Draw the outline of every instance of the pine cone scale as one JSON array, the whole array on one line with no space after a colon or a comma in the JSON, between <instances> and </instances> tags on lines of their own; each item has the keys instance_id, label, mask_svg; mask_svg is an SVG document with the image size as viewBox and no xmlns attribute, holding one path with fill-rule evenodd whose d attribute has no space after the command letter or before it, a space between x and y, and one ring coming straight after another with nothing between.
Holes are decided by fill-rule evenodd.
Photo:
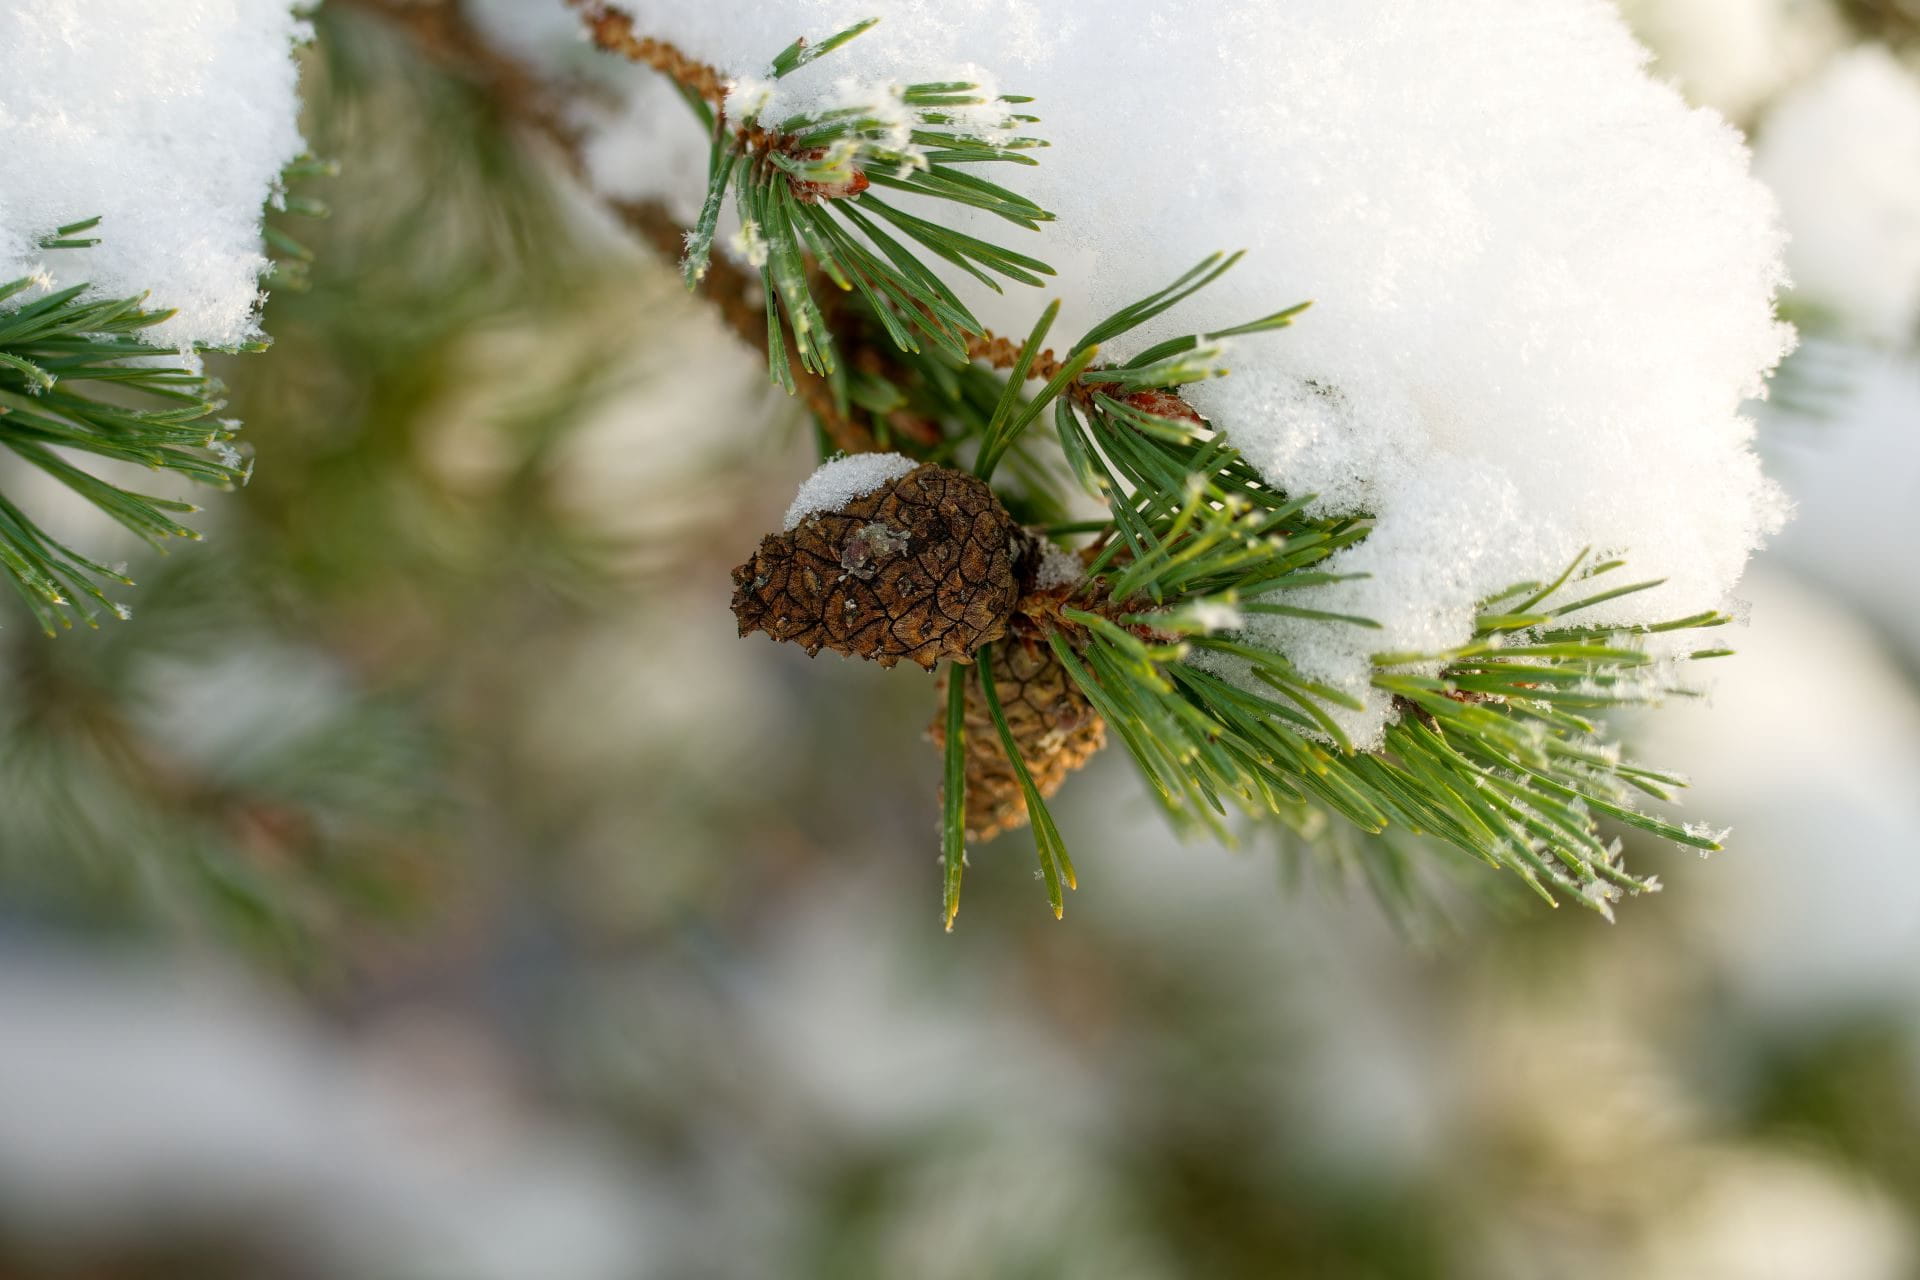
<instances>
[{"instance_id":1,"label":"pine cone scale","mask_svg":"<svg viewBox=\"0 0 1920 1280\"><path fill-rule=\"evenodd\" d=\"M944 467L924 465L833 511L811 514L790 531L767 535L751 560L734 570L734 608L742 636L761 629L777 640L801 644L811 654L824 647L891 666L904 657L930 670L940 659L966 660L974 650L1002 635L1018 594L1014 571L1017 526L987 486L976 477Z\"/></svg>"},{"instance_id":2,"label":"pine cone scale","mask_svg":"<svg viewBox=\"0 0 1920 1280\"><path fill-rule=\"evenodd\" d=\"M995 649L991 670L1008 727L1041 797L1050 797L1106 743L1106 725L1048 647L1013 640ZM965 703L966 755L965 825L969 840L984 840L1030 822L1025 795L978 683L970 680ZM928 732L935 745L944 745L944 717L937 714Z\"/></svg>"}]
</instances>

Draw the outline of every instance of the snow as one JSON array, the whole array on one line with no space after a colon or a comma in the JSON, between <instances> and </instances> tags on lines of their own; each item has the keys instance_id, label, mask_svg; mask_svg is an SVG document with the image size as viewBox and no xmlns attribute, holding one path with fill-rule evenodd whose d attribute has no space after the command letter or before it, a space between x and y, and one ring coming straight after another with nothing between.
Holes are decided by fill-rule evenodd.
<instances>
[{"instance_id":1,"label":"snow","mask_svg":"<svg viewBox=\"0 0 1920 1280\"><path fill-rule=\"evenodd\" d=\"M88 280L100 296L150 295L149 306L178 309L178 315L146 333L156 345L234 344L257 336L258 279L268 264L261 241L263 207L276 192L279 172L304 150L297 126L297 72L292 49L306 31L288 3L257 0L7 0L0 4L0 49L5 51L6 74L0 77L0 154L7 158L0 184L0 282L47 270L59 288ZM41 251L37 243L57 227L99 215L99 245L85 250Z\"/></svg>"},{"instance_id":2,"label":"snow","mask_svg":"<svg viewBox=\"0 0 1920 1280\"><path fill-rule=\"evenodd\" d=\"M822 464L801 485L786 515L783 529L790 531L811 515L836 509L857 498L867 495L916 469L921 464L898 453L866 453L839 457Z\"/></svg>"},{"instance_id":3,"label":"snow","mask_svg":"<svg viewBox=\"0 0 1920 1280\"><path fill-rule=\"evenodd\" d=\"M1245 262L1206 294L1111 345L1117 357L1174 334L1241 321L1306 298L1317 305L1289 330L1240 342L1232 376L1194 389L1191 398L1281 488L1319 495L1317 511L1376 515L1373 536L1324 567L1373 577L1290 596L1291 603L1379 619L1381 632L1263 615L1251 628L1312 676L1368 699L1345 727L1362 744L1378 738L1390 706L1367 688L1373 651L1439 650L1469 638L1476 599L1523 580L1552 578L1585 547L1629 557L1634 578L1665 578L1665 586L1594 610L1596 622L1644 622L1718 606L1785 506L1760 469L1741 408L1792 341L1771 305L1783 278L1779 216L1736 130L1656 79L1615 9L1601 0L1293 1L1265 4L1128 0L1095 10L1073 0L989 0L936 7L917 0L635 0L637 22L733 76L756 76L792 33L818 38L869 14L884 20L850 47L779 82L771 112L844 100L849 72L871 83L962 76L976 59L1010 90L1037 93L1038 133L1053 140L1038 168L993 172L1060 216L1036 234L942 205L938 217L1050 261L1068 335L1156 289L1213 250L1247 248ZM1012 285L1003 297L957 281L978 316L998 333L1025 333L1046 295ZM685 208L700 195L678 162L649 170L629 157L622 195L653 194ZM522 41L544 19L501 19Z\"/></svg>"},{"instance_id":4,"label":"snow","mask_svg":"<svg viewBox=\"0 0 1920 1280\"><path fill-rule=\"evenodd\" d=\"M768 242L756 223L748 222L742 224L734 235L727 241L734 249L739 258L755 268L765 267L769 253Z\"/></svg>"},{"instance_id":5,"label":"snow","mask_svg":"<svg viewBox=\"0 0 1920 1280\"><path fill-rule=\"evenodd\" d=\"M1085 578L1085 566L1076 554L1049 541L1045 546L1035 574L1035 587L1044 591L1077 585Z\"/></svg>"},{"instance_id":6,"label":"snow","mask_svg":"<svg viewBox=\"0 0 1920 1280\"><path fill-rule=\"evenodd\" d=\"M740 75L732 78L726 84L725 109L728 115L738 120L755 119L773 103L778 82L749 75Z\"/></svg>"},{"instance_id":7,"label":"snow","mask_svg":"<svg viewBox=\"0 0 1920 1280\"><path fill-rule=\"evenodd\" d=\"M1623 891L1617 886L1605 881L1595 880L1581 886L1579 893L1609 924L1614 923L1616 919L1612 904L1624 896Z\"/></svg>"},{"instance_id":8,"label":"snow","mask_svg":"<svg viewBox=\"0 0 1920 1280\"><path fill-rule=\"evenodd\" d=\"M1882 47L1868 45L1837 60L1817 78L1781 101L1763 122L1757 146L1756 172L1774 188L1792 236L1786 256L1797 296L1830 314L1855 335L1890 344L1903 344L1920 335L1920 80Z\"/></svg>"},{"instance_id":9,"label":"snow","mask_svg":"<svg viewBox=\"0 0 1920 1280\"><path fill-rule=\"evenodd\" d=\"M1183 612L1186 617L1209 632L1234 631L1243 629L1246 625L1245 615L1232 604L1216 600L1193 601Z\"/></svg>"}]
</instances>

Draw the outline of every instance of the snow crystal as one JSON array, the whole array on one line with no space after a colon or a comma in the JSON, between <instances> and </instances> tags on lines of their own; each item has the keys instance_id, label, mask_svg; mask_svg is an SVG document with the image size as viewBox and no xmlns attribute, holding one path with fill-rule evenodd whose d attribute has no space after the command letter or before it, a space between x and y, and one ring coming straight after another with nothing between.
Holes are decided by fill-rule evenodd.
<instances>
[{"instance_id":1,"label":"snow crystal","mask_svg":"<svg viewBox=\"0 0 1920 1280\"><path fill-rule=\"evenodd\" d=\"M1077 584L1085 578L1085 568L1079 557L1072 552L1049 541L1045 547L1041 561L1036 570L1035 587L1041 590L1051 590Z\"/></svg>"},{"instance_id":2,"label":"snow crystal","mask_svg":"<svg viewBox=\"0 0 1920 1280\"><path fill-rule=\"evenodd\" d=\"M757 223L744 222L728 241L741 259L756 268L763 267L768 260L769 244Z\"/></svg>"},{"instance_id":3,"label":"snow crystal","mask_svg":"<svg viewBox=\"0 0 1920 1280\"><path fill-rule=\"evenodd\" d=\"M783 529L794 530L807 516L836 509L857 498L867 495L916 469L920 464L898 453L865 453L839 457L822 464L801 485L786 515Z\"/></svg>"},{"instance_id":4,"label":"snow crystal","mask_svg":"<svg viewBox=\"0 0 1920 1280\"><path fill-rule=\"evenodd\" d=\"M737 120L745 120L757 117L771 105L778 82L749 75L740 75L729 79L725 87L725 110L729 116Z\"/></svg>"},{"instance_id":5,"label":"snow crystal","mask_svg":"<svg viewBox=\"0 0 1920 1280\"><path fill-rule=\"evenodd\" d=\"M0 49L5 51L6 74L0 77L0 151L7 163L0 201L0 282L48 269L61 287L87 281L103 296L149 295L149 305L179 312L146 334L155 344L232 344L257 336L258 279L268 264L261 245L262 215L283 167L301 153L294 44L306 33L288 3L270 0L13 0L0 6ZM99 245L83 250L41 251L37 243L60 226L97 216Z\"/></svg>"},{"instance_id":6,"label":"snow crystal","mask_svg":"<svg viewBox=\"0 0 1920 1280\"><path fill-rule=\"evenodd\" d=\"M1615 923L1615 915L1612 904L1624 896L1623 889L1607 881L1595 879L1582 884L1579 889L1581 896L1609 923Z\"/></svg>"},{"instance_id":7,"label":"snow crystal","mask_svg":"<svg viewBox=\"0 0 1920 1280\"><path fill-rule=\"evenodd\" d=\"M631 0L639 23L732 75L757 75L793 33L817 38L867 15L884 19L854 45L779 82L773 112L834 99L837 76L906 81L976 75L978 58L1009 88L1038 94L1039 133L1053 140L1037 168L996 174L1060 215L1036 234L942 205L937 216L1052 262L1065 306L1056 332L1069 335L1161 286L1213 250L1247 248L1245 262L1202 296L1111 345L1112 355L1312 298L1316 307L1291 329L1241 342L1231 376L1193 389L1191 397L1279 487L1319 495L1316 511L1376 516L1372 537L1325 567L1373 576L1296 594L1290 602L1380 620L1381 632L1261 614L1250 627L1312 676L1370 700L1345 726L1363 746L1380 733L1390 707L1367 687L1373 651L1440 650L1470 637L1476 600L1519 581L1552 579L1585 547L1630 558L1634 578L1666 578L1665 586L1593 609L1593 621L1628 624L1716 607L1784 506L1760 470L1740 408L1792 341L1771 307L1782 276L1777 212L1734 129L1647 74L1647 56L1604 0L1275 0L1122 0L1096 9L1074 0L986 0L943 6L899 0ZM956 280L981 319L1000 333L1026 333L1046 295L1014 287L998 296ZM660 167L654 194L688 204L699 198L688 176Z\"/></svg>"},{"instance_id":8,"label":"snow crystal","mask_svg":"<svg viewBox=\"0 0 1920 1280\"><path fill-rule=\"evenodd\" d=\"M1882 47L1864 47L1844 56L1814 80L1783 100L1761 125L1755 171L1774 187L1792 237L1786 256L1798 297L1833 313L1843 326L1860 336L1898 345L1920 334L1920 80Z\"/></svg>"},{"instance_id":9,"label":"snow crystal","mask_svg":"<svg viewBox=\"0 0 1920 1280\"><path fill-rule=\"evenodd\" d=\"M1724 845L1731 834L1731 827L1716 828L1710 824L1702 822L1690 822L1683 824L1683 830L1688 836L1709 841L1716 845ZM1712 850L1702 848L1697 851L1702 858L1708 857Z\"/></svg>"},{"instance_id":10,"label":"snow crystal","mask_svg":"<svg viewBox=\"0 0 1920 1280\"><path fill-rule=\"evenodd\" d=\"M1245 616L1238 607L1226 602L1214 600L1193 601L1184 611L1186 617L1211 632L1240 630L1246 625Z\"/></svg>"}]
</instances>

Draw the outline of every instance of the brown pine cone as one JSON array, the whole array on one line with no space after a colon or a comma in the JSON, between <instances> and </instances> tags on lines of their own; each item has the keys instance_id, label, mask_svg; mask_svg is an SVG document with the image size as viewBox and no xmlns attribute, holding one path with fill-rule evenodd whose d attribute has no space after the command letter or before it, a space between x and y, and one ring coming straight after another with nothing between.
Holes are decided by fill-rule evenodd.
<instances>
[{"instance_id":1,"label":"brown pine cone","mask_svg":"<svg viewBox=\"0 0 1920 1280\"><path fill-rule=\"evenodd\" d=\"M1041 797L1049 797L1106 742L1105 724L1048 646L1012 641L995 648L990 668L1008 725ZM965 824L968 840L984 840L1029 822L1026 800L977 681L969 677L965 708L966 746ZM945 715L937 713L928 733L937 746L945 746Z\"/></svg>"},{"instance_id":2,"label":"brown pine cone","mask_svg":"<svg viewBox=\"0 0 1920 1280\"><path fill-rule=\"evenodd\" d=\"M832 511L810 514L790 531L766 535L751 561L733 570L733 608L742 636L761 629L777 640L797 642L812 655L823 647L890 667L904 657L930 670L942 658L965 660L980 646L1001 637L1017 596L1014 567L1017 526L985 483L966 473L928 463Z\"/></svg>"}]
</instances>

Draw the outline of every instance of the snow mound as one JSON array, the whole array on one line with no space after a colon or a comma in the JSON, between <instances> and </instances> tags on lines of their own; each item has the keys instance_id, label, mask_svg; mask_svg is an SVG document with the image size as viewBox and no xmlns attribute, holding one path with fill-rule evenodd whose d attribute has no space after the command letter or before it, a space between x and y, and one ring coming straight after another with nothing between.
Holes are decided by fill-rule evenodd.
<instances>
[{"instance_id":1,"label":"snow mound","mask_svg":"<svg viewBox=\"0 0 1920 1280\"><path fill-rule=\"evenodd\" d=\"M263 210L285 165L301 153L294 45L306 32L288 3L272 0L10 0L0 4L0 45L7 69L0 77L0 154L6 157L0 184L0 282L47 270L56 288L89 281L101 297L149 295L149 306L179 313L146 334L157 345L234 344L256 336L260 273L268 266L261 240ZM97 216L100 244L87 250L41 251L37 244L57 227Z\"/></svg>"}]
</instances>

